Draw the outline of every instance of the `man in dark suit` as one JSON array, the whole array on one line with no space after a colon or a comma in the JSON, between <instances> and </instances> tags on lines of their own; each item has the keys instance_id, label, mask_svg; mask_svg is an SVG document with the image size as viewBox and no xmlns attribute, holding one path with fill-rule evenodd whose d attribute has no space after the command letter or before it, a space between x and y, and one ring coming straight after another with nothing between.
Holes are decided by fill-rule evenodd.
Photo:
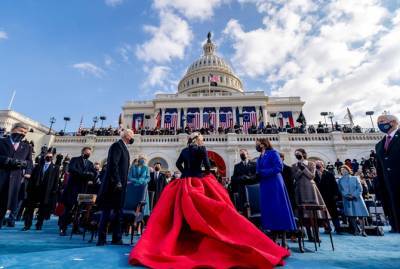
<instances>
[{"instance_id":1,"label":"man in dark suit","mask_svg":"<svg viewBox=\"0 0 400 269\"><path fill-rule=\"evenodd\" d=\"M231 178L231 189L233 193L238 193L238 198L237 205L239 212L244 212L244 206L246 201L245 190L245 186L258 183L256 179L256 163L248 159L248 153L246 149L240 149L240 155L241 161L234 166L234 170L233 174Z\"/></svg>"},{"instance_id":2,"label":"man in dark suit","mask_svg":"<svg viewBox=\"0 0 400 269\"><path fill-rule=\"evenodd\" d=\"M331 216L332 222L335 228L336 234L341 234L340 224L339 219L339 215L336 203L339 198L339 189L334 174L325 169L322 161L316 161L316 174L314 180L320 192L329 212Z\"/></svg>"},{"instance_id":3,"label":"man in dark suit","mask_svg":"<svg viewBox=\"0 0 400 269\"><path fill-rule=\"evenodd\" d=\"M102 246L106 244L106 237L107 225L110 220L113 229L112 244L122 244L121 224L122 210L124 204L128 173L130 162L130 157L127 145L134 142L133 138L134 134L132 130L124 130L121 134L121 139L111 145L108 153L107 162L107 167L105 175L99 191L99 195L97 199L97 203L102 211L98 231L99 235L97 245Z\"/></svg>"},{"instance_id":4,"label":"man in dark suit","mask_svg":"<svg viewBox=\"0 0 400 269\"><path fill-rule=\"evenodd\" d=\"M77 157L71 158L68 168L69 175L67 184L64 190L62 197L62 201L64 204L64 212L62 216L61 215L59 221L60 231L60 235L65 237L68 224L71 222L71 211L73 207L77 202L78 194L86 193L89 180L93 181L97 173L92 162L89 159L92 151L90 147L84 147L81 151L81 156ZM79 233L79 227L73 227L75 233Z\"/></svg>"},{"instance_id":5,"label":"man in dark suit","mask_svg":"<svg viewBox=\"0 0 400 269\"><path fill-rule=\"evenodd\" d=\"M378 117L378 128L387 135L376 145L375 149L377 161L377 175L376 190L382 201L385 211L389 218L389 222L391 226L391 232L400 233L400 155L400 130L398 129L399 121L394 115L382 115Z\"/></svg>"},{"instance_id":6,"label":"man in dark suit","mask_svg":"<svg viewBox=\"0 0 400 269\"><path fill-rule=\"evenodd\" d=\"M154 194L153 209L156 205L156 204L160 197L163 190L167 184L166 178L165 174L161 172L161 163L157 162L154 166L154 172L150 172L150 180L148 186L148 190L154 192Z\"/></svg>"},{"instance_id":7,"label":"man in dark suit","mask_svg":"<svg viewBox=\"0 0 400 269\"><path fill-rule=\"evenodd\" d=\"M22 231L26 231L30 229L32 224L34 210L37 206L39 208L37 217L36 230L41 230L44 220L49 218L56 195L58 186L59 171L59 167L52 163L53 157L52 152L48 152L40 163L34 167L31 178L29 179L27 189L27 195L25 213L24 217L25 219L25 225Z\"/></svg>"},{"instance_id":8,"label":"man in dark suit","mask_svg":"<svg viewBox=\"0 0 400 269\"><path fill-rule=\"evenodd\" d=\"M18 199L18 195L23 177L30 178L32 167L32 149L29 143L23 140L28 131L28 127L21 123L16 123L12 128L10 136L5 137L0 139L0 228L1 228L7 209L10 209L10 214L6 225L10 227L15 227L15 218L17 213Z\"/></svg>"},{"instance_id":9,"label":"man in dark suit","mask_svg":"<svg viewBox=\"0 0 400 269\"><path fill-rule=\"evenodd\" d=\"M292 172L292 167L287 165L284 161L285 159L285 157L283 153L279 153L283 164L283 168L282 175L289 197L291 205L293 210L296 208L295 195L295 189L294 178Z\"/></svg>"}]
</instances>

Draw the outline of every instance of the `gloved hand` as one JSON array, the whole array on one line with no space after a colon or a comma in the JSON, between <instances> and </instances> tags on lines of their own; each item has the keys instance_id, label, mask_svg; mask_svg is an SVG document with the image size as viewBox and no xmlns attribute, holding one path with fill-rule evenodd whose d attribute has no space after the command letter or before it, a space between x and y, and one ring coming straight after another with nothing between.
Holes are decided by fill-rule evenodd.
<instances>
[{"instance_id":1,"label":"gloved hand","mask_svg":"<svg viewBox=\"0 0 400 269\"><path fill-rule=\"evenodd\" d=\"M304 165L305 164L303 164L300 162L299 161L297 165L298 167L302 172L305 168Z\"/></svg>"},{"instance_id":2,"label":"gloved hand","mask_svg":"<svg viewBox=\"0 0 400 269\"><path fill-rule=\"evenodd\" d=\"M85 171L83 174L85 177L89 179L94 178L95 174L93 172Z\"/></svg>"},{"instance_id":3,"label":"gloved hand","mask_svg":"<svg viewBox=\"0 0 400 269\"><path fill-rule=\"evenodd\" d=\"M20 160L13 158L8 158L6 162L11 168L18 169L23 169L27 168L28 164L28 162L24 160Z\"/></svg>"},{"instance_id":4,"label":"gloved hand","mask_svg":"<svg viewBox=\"0 0 400 269\"><path fill-rule=\"evenodd\" d=\"M118 182L115 186L114 190L117 192L123 191L122 190L122 186L121 182Z\"/></svg>"}]
</instances>

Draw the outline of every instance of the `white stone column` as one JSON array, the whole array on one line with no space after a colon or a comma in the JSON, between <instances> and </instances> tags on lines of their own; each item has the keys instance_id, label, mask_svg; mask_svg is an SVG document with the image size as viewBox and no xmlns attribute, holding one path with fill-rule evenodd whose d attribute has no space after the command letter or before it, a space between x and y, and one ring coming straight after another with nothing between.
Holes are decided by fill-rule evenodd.
<instances>
[{"instance_id":1,"label":"white stone column","mask_svg":"<svg viewBox=\"0 0 400 269\"><path fill-rule=\"evenodd\" d=\"M183 127L184 129L187 125L187 114L188 108L184 108L184 116L185 120L184 123L184 127Z\"/></svg>"},{"instance_id":2,"label":"white stone column","mask_svg":"<svg viewBox=\"0 0 400 269\"><path fill-rule=\"evenodd\" d=\"M264 128L266 125L268 121L269 123L269 119L266 106L262 106L262 112L264 124Z\"/></svg>"},{"instance_id":3,"label":"white stone column","mask_svg":"<svg viewBox=\"0 0 400 269\"><path fill-rule=\"evenodd\" d=\"M200 114L200 129L203 128L203 114L204 108L202 107L199 108Z\"/></svg>"},{"instance_id":4,"label":"white stone column","mask_svg":"<svg viewBox=\"0 0 400 269\"><path fill-rule=\"evenodd\" d=\"M216 124L215 128L217 132L218 132L220 117L220 107L216 107Z\"/></svg>"},{"instance_id":5,"label":"white stone column","mask_svg":"<svg viewBox=\"0 0 400 269\"><path fill-rule=\"evenodd\" d=\"M239 117L239 125L242 126L243 125L243 107L241 106L239 106L239 113L240 115L241 113L242 117Z\"/></svg>"},{"instance_id":6,"label":"white stone column","mask_svg":"<svg viewBox=\"0 0 400 269\"><path fill-rule=\"evenodd\" d=\"M180 129L181 128L180 123L181 125L181 108L177 108L178 112L177 110L177 125L176 129Z\"/></svg>"},{"instance_id":7,"label":"white stone column","mask_svg":"<svg viewBox=\"0 0 400 269\"><path fill-rule=\"evenodd\" d=\"M161 117L162 115L161 120L161 128L164 128L164 124L165 112L165 108L162 108L162 113Z\"/></svg>"},{"instance_id":8,"label":"white stone column","mask_svg":"<svg viewBox=\"0 0 400 269\"><path fill-rule=\"evenodd\" d=\"M232 107L233 113L232 112L233 118L233 126L234 124L235 126L237 117L236 112L236 107ZM240 118L239 119L240 121Z\"/></svg>"}]
</instances>

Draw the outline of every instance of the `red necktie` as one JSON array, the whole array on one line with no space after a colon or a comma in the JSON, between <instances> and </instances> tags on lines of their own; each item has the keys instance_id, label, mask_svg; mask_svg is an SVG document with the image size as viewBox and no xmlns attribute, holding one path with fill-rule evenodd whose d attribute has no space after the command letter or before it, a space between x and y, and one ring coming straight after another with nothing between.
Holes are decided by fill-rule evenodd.
<instances>
[{"instance_id":1,"label":"red necktie","mask_svg":"<svg viewBox=\"0 0 400 269\"><path fill-rule=\"evenodd\" d=\"M389 147L392 137L389 135L386 137L386 140L384 146L385 151L387 151Z\"/></svg>"}]
</instances>

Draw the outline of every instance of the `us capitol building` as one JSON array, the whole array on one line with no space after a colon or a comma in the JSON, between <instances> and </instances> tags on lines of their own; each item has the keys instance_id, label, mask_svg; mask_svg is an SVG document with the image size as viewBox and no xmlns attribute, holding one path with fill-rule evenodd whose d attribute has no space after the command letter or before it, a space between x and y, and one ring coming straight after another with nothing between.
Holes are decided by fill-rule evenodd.
<instances>
[{"instance_id":1,"label":"us capitol building","mask_svg":"<svg viewBox=\"0 0 400 269\"><path fill-rule=\"evenodd\" d=\"M265 95L264 91L245 91L242 81L233 71L226 61L216 54L216 48L209 33L207 41L203 47L203 55L192 63L178 85L177 94L156 94L154 100L144 101L134 101L126 102L122 107L122 119L124 128L143 129L156 127L174 129L189 127L196 129L213 126L215 129L232 127L236 124L246 127L265 125L268 123L282 125L288 124L293 127L299 123L294 122L302 110L304 103L300 97L270 97ZM343 133L339 132L307 134L291 134L284 132L276 134L249 134L245 131L242 135L233 133L221 134L216 133L205 136L205 141L211 159L216 166L221 176L232 176L234 164L239 161L239 150L243 148L247 149L252 157L258 157L254 147L256 139L262 137L268 137L275 148L286 155L286 162L290 163L294 162L294 149L301 147L305 148L308 153L309 157L333 163L336 159L357 158L366 157L382 135L378 133ZM79 155L82 146L89 146L93 148L92 160L101 161L107 157L108 147L119 138L115 136L57 136L47 133L49 128L25 116L10 110L1 110L0 115L0 128L5 128L8 132L14 122L21 121L29 125L35 131L28 134L28 139L35 141L35 151L39 152L42 145L57 147L57 152L71 156ZM163 163L163 169L176 170L175 162L182 148L186 146L187 134L169 135L144 135L136 134L133 145L129 146L132 160L140 154L144 154L150 165L157 161Z\"/></svg>"}]
</instances>

